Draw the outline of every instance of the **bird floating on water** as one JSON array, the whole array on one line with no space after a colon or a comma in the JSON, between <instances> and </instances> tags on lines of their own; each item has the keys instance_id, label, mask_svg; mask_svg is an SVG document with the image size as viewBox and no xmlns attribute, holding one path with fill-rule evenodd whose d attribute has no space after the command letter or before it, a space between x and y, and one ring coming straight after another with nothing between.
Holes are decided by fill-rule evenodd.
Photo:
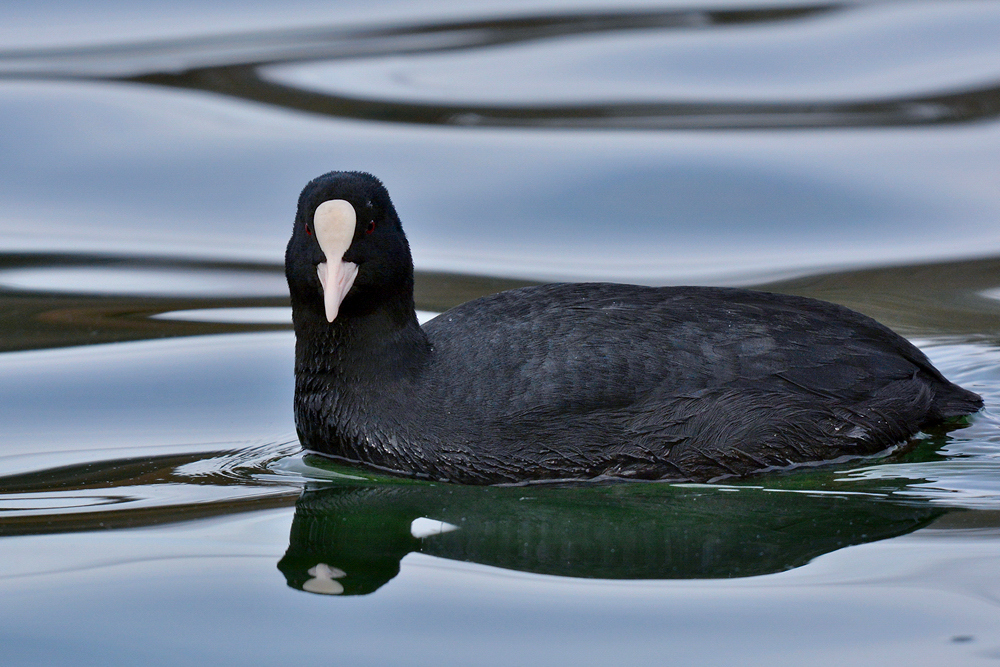
<instances>
[{"instance_id":1,"label":"bird floating on water","mask_svg":"<svg viewBox=\"0 0 1000 667\"><path fill-rule=\"evenodd\" d=\"M981 397L948 381L915 346L869 317L834 304L808 298L741 289L701 287L649 287L603 283L553 284L506 291L462 304L420 326L414 311L413 266L408 243L386 188L372 175L359 172L330 172L311 181L302 192L285 262L295 329L295 417L299 438L306 449L378 470L433 480L474 484L605 478L709 481L848 456L874 455L901 443L922 428L981 409Z\"/></svg>"}]
</instances>

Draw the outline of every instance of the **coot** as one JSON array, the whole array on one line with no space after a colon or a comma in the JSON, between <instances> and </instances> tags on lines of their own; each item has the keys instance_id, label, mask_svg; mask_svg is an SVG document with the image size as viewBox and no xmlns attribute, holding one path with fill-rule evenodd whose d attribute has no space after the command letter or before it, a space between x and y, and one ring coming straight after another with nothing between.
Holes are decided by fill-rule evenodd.
<instances>
[{"instance_id":1,"label":"coot","mask_svg":"<svg viewBox=\"0 0 1000 667\"><path fill-rule=\"evenodd\" d=\"M706 481L841 457L878 453L903 441L923 427L979 410L982 398L948 381L917 348L876 321L841 306L806 298L739 289L696 287L647 287L613 284L553 284L508 291L465 303L420 326L414 312L412 262L408 244L387 191L372 174L333 171L310 182L303 190L285 260L296 336L295 416L299 438L306 449L375 469L428 479L476 484L607 477Z\"/></svg>"}]
</instances>

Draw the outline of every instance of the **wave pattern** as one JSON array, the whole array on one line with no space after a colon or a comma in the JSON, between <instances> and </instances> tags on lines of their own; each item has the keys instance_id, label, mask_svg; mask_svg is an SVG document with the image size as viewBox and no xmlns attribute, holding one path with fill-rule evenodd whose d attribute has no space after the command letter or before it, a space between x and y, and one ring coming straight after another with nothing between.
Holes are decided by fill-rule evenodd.
<instances>
[{"instance_id":1,"label":"wave pattern","mask_svg":"<svg viewBox=\"0 0 1000 667\"><path fill-rule=\"evenodd\" d=\"M751 29L774 24L803 24L865 9L866 4L833 3L776 8L692 9L524 15L466 21L344 28L333 26L95 47L0 52L0 78L108 80L199 90L323 116L381 122L462 127L595 129L600 130L689 130L928 126L990 120L1000 115L1000 78L917 94L871 96L857 99L788 101L758 100L577 100L562 104L530 103L479 104L451 101L427 102L315 90L274 80L264 73L270 65L388 59L399 56L469 53L498 47L600 35L611 36L668 31L680 35L698 31ZM921 3L898 3L901 13L919 12Z\"/></svg>"}]
</instances>

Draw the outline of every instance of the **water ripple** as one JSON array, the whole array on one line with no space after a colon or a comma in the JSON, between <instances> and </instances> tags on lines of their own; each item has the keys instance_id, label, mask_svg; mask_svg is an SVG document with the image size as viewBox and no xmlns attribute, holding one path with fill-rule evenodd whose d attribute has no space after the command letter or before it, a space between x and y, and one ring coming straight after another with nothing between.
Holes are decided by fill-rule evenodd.
<instances>
[{"instance_id":1,"label":"water ripple","mask_svg":"<svg viewBox=\"0 0 1000 667\"><path fill-rule=\"evenodd\" d=\"M293 505L304 483L301 477L283 472L274 463L299 451L297 440L250 444L239 448L216 452L143 456L100 460L100 453L92 452L84 463L44 468L45 457L39 457L31 471L0 477L0 535L44 534L153 525Z\"/></svg>"},{"instance_id":2,"label":"water ripple","mask_svg":"<svg viewBox=\"0 0 1000 667\"><path fill-rule=\"evenodd\" d=\"M898 65L887 66L894 76L876 73L866 82L853 81L843 89L852 91L845 99L831 99L825 94L808 100L786 91L777 99L743 99L744 84L723 86L720 94L692 101L689 85L662 100L622 90L614 100L594 99L592 91L604 89L594 67L576 67L576 81L566 102L516 101L525 77L516 74L509 63L501 65L502 77L479 69L478 76L494 85L505 78L520 82L497 103L462 102L450 97L437 102L404 97L390 85L366 92L342 86L331 89L329 73L301 68L302 63L374 60L391 63L395 57L442 54L473 53L500 46L549 44L575 38L574 58L591 52L579 39L599 35L619 40L630 34L668 31L671 36L715 30L718 49L734 31L746 33L752 42L761 27L790 24L799 28L788 49L800 58L804 47L816 63L830 63L829 52L856 53L859 41L884 55L883 42L914 44L935 41L943 16L927 3L829 4L777 8L693 9L546 14L405 25L310 28L81 48L9 51L0 53L0 76L9 78L115 80L201 90L326 116L398 123L481 127L667 130L761 129L916 126L959 123L996 118L1000 113L1000 72L987 39L981 53L956 55L964 78L941 78L914 53L906 67L917 71L907 78L921 82L920 91L896 92L884 89L885 81L898 79ZM1000 18L989 5L952 2L949 11L969 14L967 24L944 33L959 36L960 47L967 50L979 27ZM841 40L816 46L816 35L839 34L844 28L813 32L810 22L852 13L860 14ZM534 53L528 60L534 69L540 61L548 63L549 80L535 87L546 92L573 79L551 68L555 59ZM612 88L635 72L645 69L630 61L606 77ZM875 11L882 33L860 37L850 33L872 24ZM721 68L745 72L746 57L735 57ZM968 80L969 63L986 64L976 81ZM642 58L661 62L665 58L654 48ZM357 79L367 84L384 77L368 72ZM786 78L789 53L777 57ZM911 31L899 33L900 24Z\"/></svg>"},{"instance_id":3,"label":"water ripple","mask_svg":"<svg viewBox=\"0 0 1000 667\"><path fill-rule=\"evenodd\" d=\"M1000 510L1000 448L989 458L978 458L971 460L955 460L874 466L847 471L839 481L847 482L908 479L914 481L902 489L894 491L894 496L920 498L942 506L987 510Z\"/></svg>"}]
</instances>

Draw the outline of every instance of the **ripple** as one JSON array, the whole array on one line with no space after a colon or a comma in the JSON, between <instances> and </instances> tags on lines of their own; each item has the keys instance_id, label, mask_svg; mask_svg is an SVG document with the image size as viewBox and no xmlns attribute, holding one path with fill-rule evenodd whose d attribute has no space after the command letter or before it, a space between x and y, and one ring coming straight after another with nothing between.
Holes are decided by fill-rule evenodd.
<instances>
[{"instance_id":1,"label":"ripple","mask_svg":"<svg viewBox=\"0 0 1000 667\"><path fill-rule=\"evenodd\" d=\"M968 424L947 432L947 439L937 440L938 435L923 436L932 444L939 443L936 454L941 460L884 463L847 470L837 479L841 482L853 482L883 480L912 480L902 488L891 491L894 496L918 498L949 507L1000 510L1000 435L998 431L999 420L992 412L1000 402L1000 351L995 346L982 344L960 344L938 341L918 341L936 366L950 379L981 394L986 404L986 409L966 419Z\"/></svg>"},{"instance_id":2,"label":"ripple","mask_svg":"<svg viewBox=\"0 0 1000 667\"><path fill-rule=\"evenodd\" d=\"M875 466L847 471L838 481L844 482L905 479L918 480L902 489L892 492L896 496L918 498L949 507L989 510L1000 510L1000 451L992 458L984 458Z\"/></svg>"},{"instance_id":3,"label":"ripple","mask_svg":"<svg viewBox=\"0 0 1000 667\"><path fill-rule=\"evenodd\" d=\"M82 267L40 267L0 270L0 286L18 290L82 294L201 297L218 296L287 296L287 285L283 276L274 272L200 269L191 268L110 267L86 266Z\"/></svg>"},{"instance_id":4,"label":"ripple","mask_svg":"<svg viewBox=\"0 0 1000 667\"><path fill-rule=\"evenodd\" d=\"M579 104L584 101L728 100L819 101L916 95L935 89L973 88L1000 75L995 36L1000 26L1000 10L984 3L955 2L944 8L886 5L814 8L814 13L769 17L736 25L696 19L695 11L672 25L660 24L649 15L646 30L581 30L558 38L516 41L501 48L464 48L445 56L429 50L403 58L355 57L263 67L262 78L299 89L334 95L446 104L461 100L471 105ZM929 121L948 116L947 106L917 103L910 112ZM487 119L468 113L455 120L467 124L483 124ZM827 25L822 32L810 29L820 17ZM819 53L838 53L838 58L821 60ZM962 67L943 67L942 63L962 63ZM762 30L767 30L767 45L762 44ZM890 42L898 48L883 48Z\"/></svg>"},{"instance_id":5,"label":"ripple","mask_svg":"<svg viewBox=\"0 0 1000 667\"><path fill-rule=\"evenodd\" d=\"M119 497L104 495L89 495L46 493L23 493L21 494L0 494L0 513L5 516L28 515L26 514L59 512L112 504L119 502Z\"/></svg>"},{"instance_id":6,"label":"ripple","mask_svg":"<svg viewBox=\"0 0 1000 667\"><path fill-rule=\"evenodd\" d=\"M956 2L943 9L929 3L835 4L720 10L692 9L533 14L473 20L285 30L82 48L43 49L0 52L0 76L116 79L203 90L312 113L373 121L460 126L625 129L641 130L929 125L996 117L1000 109L993 41L1000 15L990 3ZM814 28L818 18L827 21L819 31Z\"/></svg>"},{"instance_id":7,"label":"ripple","mask_svg":"<svg viewBox=\"0 0 1000 667\"><path fill-rule=\"evenodd\" d=\"M304 484L302 477L281 472L281 467L272 464L299 451L298 441L252 443L230 451L142 456L138 454L125 458L101 460L105 452L78 452L84 463L65 465L60 455L32 457L33 469L0 477L0 535L59 533L100 528L131 528L292 505Z\"/></svg>"},{"instance_id":8,"label":"ripple","mask_svg":"<svg viewBox=\"0 0 1000 667\"><path fill-rule=\"evenodd\" d=\"M242 307L240 308L206 308L171 311L152 315L152 319L198 322L263 324L291 324L291 309L286 307Z\"/></svg>"},{"instance_id":9,"label":"ripple","mask_svg":"<svg viewBox=\"0 0 1000 667\"><path fill-rule=\"evenodd\" d=\"M153 315L153 319L200 322L257 324L291 324L291 309L284 307L247 307L245 308L211 308L171 311ZM435 317L440 313L418 310L416 312L418 320L421 324Z\"/></svg>"}]
</instances>

